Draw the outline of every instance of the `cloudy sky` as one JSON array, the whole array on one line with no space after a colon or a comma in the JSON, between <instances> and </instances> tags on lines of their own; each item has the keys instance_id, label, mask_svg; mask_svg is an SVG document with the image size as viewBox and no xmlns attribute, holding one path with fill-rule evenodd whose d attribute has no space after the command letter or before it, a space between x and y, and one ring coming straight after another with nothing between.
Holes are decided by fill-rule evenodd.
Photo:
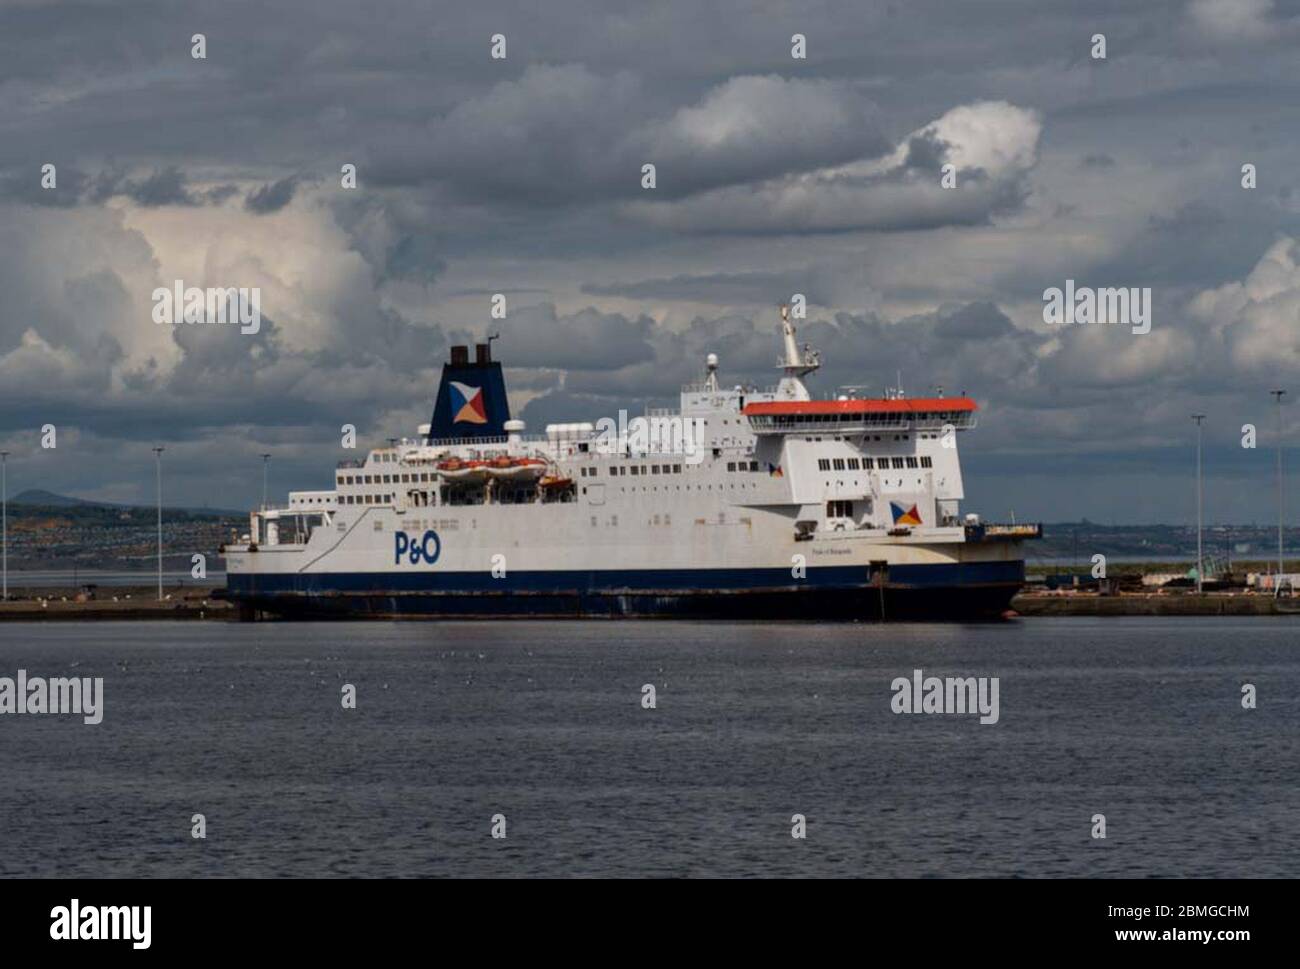
<instances>
[{"instance_id":1,"label":"cloudy sky","mask_svg":"<svg viewBox=\"0 0 1300 969\"><path fill-rule=\"evenodd\" d=\"M824 352L815 393L855 385L971 393L982 405L980 428L962 436L969 508L997 518L1194 521L1194 412L1206 412L1208 518L1212 521L1272 521L1276 386L1300 396L1300 3L1286 0L928 0L615 4L595 2L433 4L411 0L0 0L0 446L10 450L10 493L30 486L113 501L153 500L152 446L166 446L167 501L243 508L261 496L260 452L272 452L272 490L329 486L344 422L371 443L426 422L446 346L498 331L516 412L536 431L545 423L668 404L714 350L727 382L773 382L778 303L804 292L810 307L800 335ZM179 279L195 287L261 287L262 331L154 324L152 292ZM1089 287L1151 287L1152 328L1046 325L1042 292L1070 279ZM1300 407L1285 407L1285 437L1300 444ZM1300 517L1300 464L1294 461L1289 503ZM507 296L507 320L489 319L491 294ZM1245 422L1259 426L1259 449L1240 447ZM54 451L39 447L43 424L59 429ZM793 34L806 35L806 59L791 57ZM656 165L656 188L642 188L643 164ZM491 57L492 35L505 35L506 58ZM1256 166L1256 188L1242 188L1242 165ZM357 188L341 185L345 164L356 165ZM43 165L55 165L56 187L42 188ZM1105 35L1106 59L1091 57L1096 33ZM956 188L940 186L943 165L956 171ZM191 56L201 32L207 57Z\"/></svg>"}]
</instances>

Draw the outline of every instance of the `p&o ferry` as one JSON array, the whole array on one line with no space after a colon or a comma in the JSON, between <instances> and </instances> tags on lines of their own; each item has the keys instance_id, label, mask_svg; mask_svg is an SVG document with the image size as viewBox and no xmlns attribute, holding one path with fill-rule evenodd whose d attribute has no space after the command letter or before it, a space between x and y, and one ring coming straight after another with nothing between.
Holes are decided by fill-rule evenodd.
<instances>
[{"instance_id":1,"label":"p&o ferry","mask_svg":"<svg viewBox=\"0 0 1300 969\"><path fill-rule=\"evenodd\" d=\"M703 379L682 387L679 410L649 410L640 418L549 425L537 436L511 415L503 372L488 343L450 348L429 425L336 467L331 489L290 492L286 506L252 511L248 532L226 546L227 596L239 605L241 617L659 617L839 620L997 618L1024 581L1023 541L1041 537L1041 525L990 524L960 509L964 494L956 435L975 426L977 406L969 397L907 397L897 388L878 398L849 393L815 400L803 381L821 365L816 350L798 345L794 325L782 307L782 375L776 387L723 386L714 354L706 358Z\"/></svg>"}]
</instances>

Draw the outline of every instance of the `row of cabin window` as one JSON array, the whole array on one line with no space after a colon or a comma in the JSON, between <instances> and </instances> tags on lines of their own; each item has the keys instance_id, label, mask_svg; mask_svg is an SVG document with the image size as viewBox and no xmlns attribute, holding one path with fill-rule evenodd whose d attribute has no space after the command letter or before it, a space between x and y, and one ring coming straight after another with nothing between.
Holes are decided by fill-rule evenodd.
<instances>
[{"instance_id":1,"label":"row of cabin window","mask_svg":"<svg viewBox=\"0 0 1300 969\"><path fill-rule=\"evenodd\" d=\"M677 474L682 472L682 465L678 464L650 465L610 466L610 476L630 475L669 474ZM727 462L727 472L756 472L761 469L758 461ZM580 468L581 477L593 477L598 476L599 469L595 467Z\"/></svg>"},{"instance_id":2,"label":"row of cabin window","mask_svg":"<svg viewBox=\"0 0 1300 969\"><path fill-rule=\"evenodd\" d=\"M913 468L932 468L932 460L930 456L913 457L909 456L888 458L882 457L877 460L870 457L858 458L850 458L818 459L818 467L819 471L870 470L878 470Z\"/></svg>"},{"instance_id":3,"label":"row of cabin window","mask_svg":"<svg viewBox=\"0 0 1300 969\"><path fill-rule=\"evenodd\" d=\"M338 501L342 504L356 504L360 505L383 504L390 504L394 501L394 496L390 494L388 495L343 495L339 496Z\"/></svg>"},{"instance_id":4,"label":"row of cabin window","mask_svg":"<svg viewBox=\"0 0 1300 969\"><path fill-rule=\"evenodd\" d=\"M413 483L426 483L436 480L436 476L427 472L422 473L407 473L388 475L373 475L337 476L338 485L384 484Z\"/></svg>"},{"instance_id":5,"label":"row of cabin window","mask_svg":"<svg viewBox=\"0 0 1300 969\"><path fill-rule=\"evenodd\" d=\"M609 467L610 476L630 475L639 475L681 473L682 469L682 464L670 464L659 465L635 465L623 466L615 465ZM599 472L598 467L584 467L579 470L582 477L597 477Z\"/></svg>"}]
</instances>

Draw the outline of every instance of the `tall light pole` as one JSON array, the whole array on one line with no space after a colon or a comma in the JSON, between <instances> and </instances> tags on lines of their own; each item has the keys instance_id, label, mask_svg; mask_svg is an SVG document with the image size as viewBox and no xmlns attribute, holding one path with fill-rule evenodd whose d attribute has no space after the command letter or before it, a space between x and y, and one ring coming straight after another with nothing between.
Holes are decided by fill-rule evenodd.
<instances>
[{"instance_id":1,"label":"tall light pole","mask_svg":"<svg viewBox=\"0 0 1300 969\"><path fill-rule=\"evenodd\" d=\"M1283 531L1284 507L1282 441L1282 398L1288 392L1284 390L1274 390L1269 392L1275 399L1277 406L1277 484L1278 506L1278 584L1275 588L1275 592L1280 586L1284 559Z\"/></svg>"},{"instance_id":2,"label":"tall light pole","mask_svg":"<svg viewBox=\"0 0 1300 969\"><path fill-rule=\"evenodd\" d=\"M7 601L8 597L7 582L7 457L10 452L6 451L0 451L0 531L2 531L2 551L0 555L3 561L3 591L0 595L0 601Z\"/></svg>"},{"instance_id":3,"label":"tall light pole","mask_svg":"<svg viewBox=\"0 0 1300 969\"><path fill-rule=\"evenodd\" d=\"M262 503L261 507L263 511L267 510L268 504L268 472L270 453L263 453L261 456L263 460L263 490Z\"/></svg>"},{"instance_id":4,"label":"tall light pole","mask_svg":"<svg viewBox=\"0 0 1300 969\"><path fill-rule=\"evenodd\" d=\"M1197 595L1203 594L1203 549L1202 545L1203 525L1202 448L1202 423L1206 415L1202 414L1191 415L1197 426Z\"/></svg>"},{"instance_id":5,"label":"tall light pole","mask_svg":"<svg viewBox=\"0 0 1300 969\"><path fill-rule=\"evenodd\" d=\"M157 515L157 566L158 600L163 601L163 590L162 567L163 562L162 543L162 497L161 474L161 455L165 449L161 447L153 447L156 458Z\"/></svg>"}]
</instances>

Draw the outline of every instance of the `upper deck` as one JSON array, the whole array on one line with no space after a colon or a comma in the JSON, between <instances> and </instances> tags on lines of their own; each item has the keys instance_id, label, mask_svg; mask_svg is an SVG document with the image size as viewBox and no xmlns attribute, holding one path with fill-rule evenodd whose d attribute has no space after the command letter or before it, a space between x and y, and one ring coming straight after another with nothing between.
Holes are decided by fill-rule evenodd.
<instances>
[{"instance_id":1,"label":"upper deck","mask_svg":"<svg viewBox=\"0 0 1300 969\"><path fill-rule=\"evenodd\" d=\"M756 434L777 434L815 431L819 432L856 433L883 430L941 430L948 425L960 431L976 426L975 412L978 408L974 400L965 397L951 398L900 398L889 399L851 399L753 402L745 404L742 412Z\"/></svg>"}]
</instances>

